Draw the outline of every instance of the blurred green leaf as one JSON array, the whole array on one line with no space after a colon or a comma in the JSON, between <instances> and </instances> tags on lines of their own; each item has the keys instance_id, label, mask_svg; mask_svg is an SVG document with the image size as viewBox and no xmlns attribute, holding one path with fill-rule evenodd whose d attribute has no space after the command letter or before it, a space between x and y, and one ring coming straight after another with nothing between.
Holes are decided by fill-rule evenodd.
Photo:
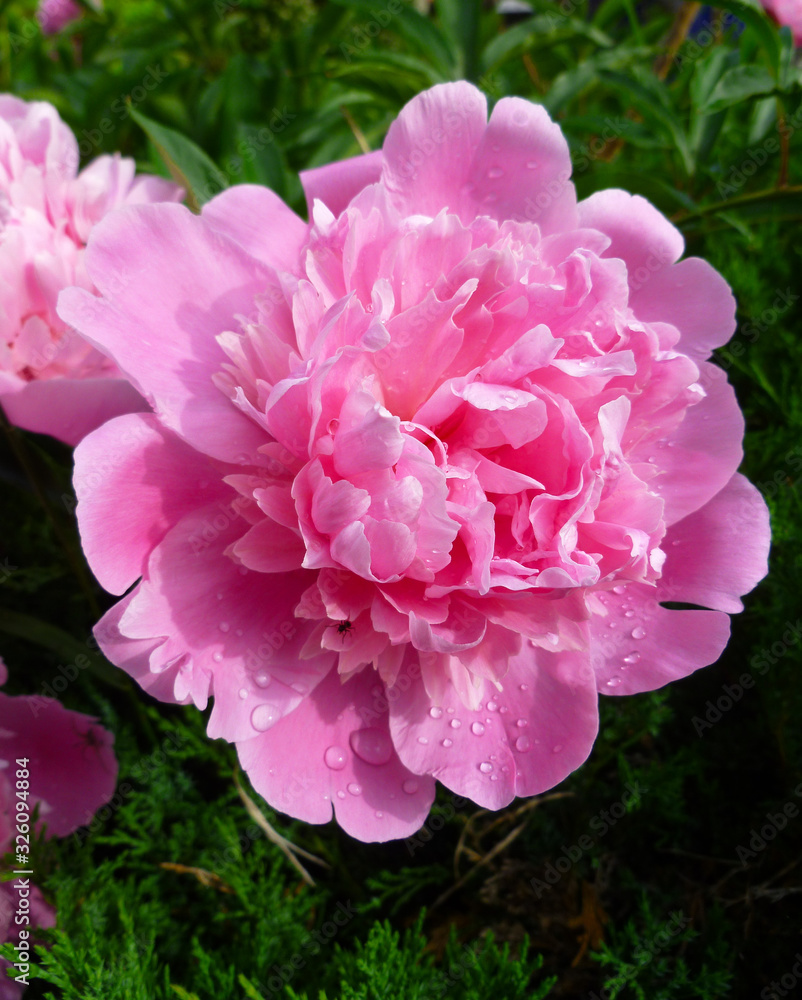
<instances>
[{"instance_id":1,"label":"blurred green leaf","mask_svg":"<svg viewBox=\"0 0 802 1000\"><path fill-rule=\"evenodd\" d=\"M199 211L201 206L213 196L229 186L228 179L203 150L184 135L154 121L131 107L130 112L132 117L142 128L153 143L175 181L181 184L187 191L186 203L194 211Z\"/></svg>"},{"instance_id":2,"label":"blurred green leaf","mask_svg":"<svg viewBox=\"0 0 802 1000\"><path fill-rule=\"evenodd\" d=\"M703 113L712 114L741 103L755 96L771 94L776 88L776 82L766 68L758 66L736 66L724 72L716 84L707 100L700 109Z\"/></svg>"}]
</instances>

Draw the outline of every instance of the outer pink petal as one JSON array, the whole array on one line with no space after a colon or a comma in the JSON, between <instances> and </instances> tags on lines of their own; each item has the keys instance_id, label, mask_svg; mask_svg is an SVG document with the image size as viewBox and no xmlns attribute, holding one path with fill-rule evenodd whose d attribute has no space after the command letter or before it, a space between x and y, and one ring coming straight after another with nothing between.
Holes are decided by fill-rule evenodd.
<instances>
[{"instance_id":1,"label":"outer pink petal","mask_svg":"<svg viewBox=\"0 0 802 1000\"><path fill-rule=\"evenodd\" d=\"M16 425L30 431L48 434L70 445L75 445L91 432L107 421L122 414L140 412L148 409L147 402L125 378L104 378L82 379L54 378L29 382L19 392L0 394L0 401L9 420Z\"/></svg>"},{"instance_id":2,"label":"outer pink petal","mask_svg":"<svg viewBox=\"0 0 802 1000\"><path fill-rule=\"evenodd\" d=\"M307 231L307 225L272 191L264 186L242 184L228 188L203 206L201 215L213 228L234 240L252 256L269 266L285 271L294 271Z\"/></svg>"},{"instance_id":3,"label":"outer pink petal","mask_svg":"<svg viewBox=\"0 0 802 1000\"><path fill-rule=\"evenodd\" d=\"M713 349L726 343L734 333L736 304L729 286L725 280L710 264L699 258L688 258L673 266L660 270L648 277L630 297L630 303L638 319L645 321L657 321L671 323L680 331L681 336L676 349L683 352L695 360L703 360L709 357Z\"/></svg>"},{"instance_id":4,"label":"outer pink petal","mask_svg":"<svg viewBox=\"0 0 802 1000\"><path fill-rule=\"evenodd\" d=\"M497 809L507 805L515 795L530 796L553 787L584 762L590 752L598 730L598 712L594 678L584 653L550 653L528 646L510 659L502 690L497 692L487 683L479 711L468 711L450 683L441 702L434 706L420 679L400 679L390 693L391 713L390 728L400 759L415 773L430 773L447 787L486 808Z\"/></svg>"},{"instance_id":5,"label":"outer pink petal","mask_svg":"<svg viewBox=\"0 0 802 1000\"><path fill-rule=\"evenodd\" d=\"M298 708L263 735L237 745L240 759L254 787L274 808L308 822L323 823L331 819L333 805L339 825L351 835L365 842L381 842L410 835L422 825L434 798L435 785L431 776L415 776L400 763L389 736L385 693L374 672L368 668L343 684L334 669ZM354 752L354 747L369 758L383 763L370 763Z\"/></svg>"},{"instance_id":6,"label":"outer pink petal","mask_svg":"<svg viewBox=\"0 0 802 1000\"><path fill-rule=\"evenodd\" d=\"M713 364L702 363L700 380L707 394L700 402L688 408L683 421L659 452L658 464L662 472L650 485L665 501L664 519L667 525L671 525L704 505L729 482L743 458L744 419L733 390L722 370ZM651 443L637 450L645 458L656 450Z\"/></svg>"},{"instance_id":7,"label":"outer pink petal","mask_svg":"<svg viewBox=\"0 0 802 1000\"><path fill-rule=\"evenodd\" d=\"M742 475L736 474L724 488L704 507L685 518L670 529L663 544L668 556L658 590L660 600L692 603L728 612L738 612L744 609L740 597L752 590L768 571L768 555L770 544L770 528L768 508L758 490Z\"/></svg>"},{"instance_id":8,"label":"outer pink petal","mask_svg":"<svg viewBox=\"0 0 802 1000\"><path fill-rule=\"evenodd\" d=\"M543 234L575 228L577 224L575 188L570 179L572 169L568 144L559 126L551 120L545 108L520 98L503 98L495 105L482 142L471 169L475 186L472 193L476 213L489 215L501 221L505 219L536 222Z\"/></svg>"},{"instance_id":9,"label":"outer pink petal","mask_svg":"<svg viewBox=\"0 0 802 1000\"><path fill-rule=\"evenodd\" d=\"M254 297L272 284L272 273L223 234L179 204L126 206L109 214L95 227L86 252L87 271L103 298L75 288L66 289L59 298L59 315L112 357L151 403L165 424L203 452L224 460L245 462L264 441L264 432L233 406L211 380L227 360L215 337L238 326L237 315L254 315Z\"/></svg>"},{"instance_id":10,"label":"outer pink petal","mask_svg":"<svg viewBox=\"0 0 802 1000\"><path fill-rule=\"evenodd\" d=\"M315 624L295 617L294 610L314 576L306 572L271 574L256 573L238 565L225 555L225 551L249 526L231 507L226 515L218 505L209 505L186 516L153 551L143 582L119 621L120 632L129 638L149 640L166 637L149 658L152 673L170 672L175 700L184 701L188 693L201 708L213 693L216 703L209 724L209 735L231 740L248 738L292 709L330 668L334 653L303 660L299 654ZM255 708L266 704L271 707L254 716Z\"/></svg>"},{"instance_id":11,"label":"outer pink petal","mask_svg":"<svg viewBox=\"0 0 802 1000\"><path fill-rule=\"evenodd\" d=\"M65 836L90 820L98 808L111 798L116 784L117 764L112 748L114 736L88 716L67 710L57 701L39 696L15 697L0 694L0 757L10 769L17 758L29 758L31 806L40 803L40 820L46 824L49 836Z\"/></svg>"},{"instance_id":12,"label":"outer pink petal","mask_svg":"<svg viewBox=\"0 0 802 1000\"><path fill-rule=\"evenodd\" d=\"M402 110L389 129L383 148L384 159L382 181L395 203L404 215L421 214L434 217L445 207L466 219L474 217L474 205L467 189L473 178L472 162L486 128L487 120L486 99L479 90L466 81L438 85L416 96Z\"/></svg>"},{"instance_id":13,"label":"outer pink petal","mask_svg":"<svg viewBox=\"0 0 802 1000\"><path fill-rule=\"evenodd\" d=\"M627 265L630 287L639 288L657 272L679 260L684 250L684 240L681 234L658 209L642 197L617 189L607 189L594 194L577 205L580 226L599 230L611 238L611 245L602 256L623 259ZM639 268L646 268L646 275L635 276Z\"/></svg>"},{"instance_id":14,"label":"outer pink petal","mask_svg":"<svg viewBox=\"0 0 802 1000\"><path fill-rule=\"evenodd\" d=\"M377 151L300 172L300 178L306 197L309 215L311 219L314 200L320 199L335 216L340 214L360 191L369 185L379 181L382 169L382 151Z\"/></svg>"},{"instance_id":15,"label":"outer pink petal","mask_svg":"<svg viewBox=\"0 0 802 1000\"><path fill-rule=\"evenodd\" d=\"M711 610L667 610L659 605L660 596L652 587L630 583L621 596L611 591L600 597L608 612L607 617L594 616L591 624L592 640L591 644L592 660L599 692L611 695L635 694L659 688L716 661L727 644L730 633L730 619L726 614Z\"/></svg>"},{"instance_id":16,"label":"outer pink petal","mask_svg":"<svg viewBox=\"0 0 802 1000\"><path fill-rule=\"evenodd\" d=\"M139 590L138 586L109 610L96 625L93 631L101 650L108 660L127 672L147 693L162 701L188 703L192 700L188 695L182 699L175 698L175 670L167 670L157 673L151 672L150 663L152 654L164 641L163 637L147 639L131 639L120 632L120 622L132 601L136 599Z\"/></svg>"},{"instance_id":17,"label":"outer pink petal","mask_svg":"<svg viewBox=\"0 0 802 1000\"><path fill-rule=\"evenodd\" d=\"M220 481L218 472L207 457L191 448L175 435L164 429L154 414L133 414L112 420L84 440L75 451L74 484L78 501L77 514L83 548L90 566L103 587L114 594L121 594L142 574L150 553L170 528L189 512L217 500L224 515L230 516L231 490Z\"/></svg>"}]
</instances>

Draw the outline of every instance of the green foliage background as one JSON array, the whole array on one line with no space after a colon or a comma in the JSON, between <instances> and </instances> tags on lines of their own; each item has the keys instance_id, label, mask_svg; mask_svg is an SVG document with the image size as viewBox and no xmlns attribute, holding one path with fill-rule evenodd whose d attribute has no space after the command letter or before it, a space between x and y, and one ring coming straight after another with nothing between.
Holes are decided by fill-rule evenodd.
<instances>
[{"instance_id":1,"label":"green foliage background","mask_svg":"<svg viewBox=\"0 0 802 1000\"><path fill-rule=\"evenodd\" d=\"M403 1L109 0L51 40L39 33L31 1L0 2L0 90L53 102L81 140L84 159L118 149L152 172L178 171L197 205L229 183L265 183L303 213L298 170L379 147L390 122L409 97L435 83L464 77L476 81L492 102L511 93L544 103L569 138L579 196L614 185L644 194L682 228L690 253L705 257L726 276L739 301L739 331L719 356L736 388L747 422L744 471L761 488L771 507L774 537L770 574L733 623L733 638L720 662L658 693L602 701L602 732L590 760L552 795L490 817L443 791L421 836L402 844L358 845L336 828L295 824L259 803L276 829L329 863L310 888L248 816L235 788L236 758L230 746L206 740L201 713L156 704L96 654L61 696L67 707L96 715L115 733L122 794L77 836L36 846L37 880L59 912L27 996L91 1000L269 1000L411 1000L606 996L671 1000L782 996L802 944L801 798L802 760L799 615L802 413L798 222L802 211L802 116L799 55L753 0L723 0L714 8L667 7L630 0L537 0L534 16L510 25L478 0ZM0 619L9 693L38 693L83 652L98 612L110 604L84 566L73 522L69 451L53 441L6 428L0 455L4 531ZM747 674L755 681L715 722L715 703ZM765 825L790 802L798 815L759 846ZM628 786L639 790L623 816L610 815Z\"/></svg>"}]
</instances>

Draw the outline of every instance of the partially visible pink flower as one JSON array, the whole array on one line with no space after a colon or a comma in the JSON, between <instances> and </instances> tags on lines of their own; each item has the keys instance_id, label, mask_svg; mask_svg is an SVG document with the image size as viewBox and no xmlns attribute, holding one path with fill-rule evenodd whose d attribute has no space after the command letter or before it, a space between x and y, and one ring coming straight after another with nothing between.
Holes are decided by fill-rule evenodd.
<instances>
[{"instance_id":1,"label":"partially visible pink flower","mask_svg":"<svg viewBox=\"0 0 802 1000\"><path fill-rule=\"evenodd\" d=\"M91 717L66 709L56 700L37 696L10 696L0 693L0 856L12 851L18 857L28 854L29 841L17 839L18 790L27 792L25 813L30 816L38 809L38 830L44 826L47 836L65 836L90 821L96 810L112 797L117 779L117 762L112 749L114 737ZM0 883L0 942L18 942L20 928L13 920L19 897L11 882ZM31 885L29 930L51 927L55 924L55 910L45 902L38 887ZM7 960L0 959L0 1000L14 1000L22 994L24 988L6 977ZM7 676L5 664L0 661L0 685L4 684ZM17 781L17 771L25 768L29 776ZM17 760L26 758L26 765L18 765ZM16 868L27 867L18 862ZM30 831L22 837L32 837Z\"/></svg>"},{"instance_id":2,"label":"partially visible pink flower","mask_svg":"<svg viewBox=\"0 0 802 1000\"><path fill-rule=\"evenodd\" d=\"M60 297L60 315L105 348L153 404L156 413L122 416L86 438L75 452L78 516L85 553L103 587L124 597L96 627L102 650L157 698L204 707L213 695L208 735L233 741L254 786L275 808L312 823L336 819L352 836L379 841L411 834L425 819L437 781L489 809L551 788L585 760L598 732L598 693L620 696L657 688L716 660L729 639L729 613L765 573L769 533L767 507L738 471L744 422L726 375L707 359L735 330L735 302L723 278L701 259L684 259L681 234L646 200L613 189L577 204L567 143L543 108L517 98L501 99L488 122L485 98L467 82L437 86L410 101L391 127L381 151L303 174L311 221L305 224L267 189L242 185L222 193L196 217L178 205L123 209L96 227L86 260L99 294L70 289ZM668 611L665 601L704 608Z\"/></svg>"},{"instance_id":3,"label":"partially visible pink flower","mask_svg":"<svg viewBox=\"0 0 802 1000\"><path fill-rule=\"evenodd\" d=\"M92 289L84 267L84 247L93 226L117 205L178 200L182 193L176 185L154 176L135 176L134 161L115 155L98 157L79 173L77 141L51 105L43 102L25 102L9 95L0 95L0 402L10 420L25 429L48 433L72 445L111 416L147 408L143 400L121 375L116 365L58 318L55 308L59 291L71 285Z\"/></svg>"},{"instance_id":4,"label":"partially visible pink flower","mask_svg":"<svg viewBox=\"0 0 802 1000\"><path fill-rule=\"evenodd\" d=\"M790 28L797 46L802 45L802 0L762 0L763 5L769 13L780 26L786 26Z\"/></svg>"},{"instance_id":5,"label":"partially visible pink flower","mask_svg":"<svg viewBox=\"0 0 802 1000\"><path fill-rule=\"evenodd\" d=\"M36 16L44 35L50 35L58 33L71 22L83 16L83 7L74 0L40 0ZM90 5L97 10L102 9L102 0L90 0Z\"/></svg>"}]
</instances>

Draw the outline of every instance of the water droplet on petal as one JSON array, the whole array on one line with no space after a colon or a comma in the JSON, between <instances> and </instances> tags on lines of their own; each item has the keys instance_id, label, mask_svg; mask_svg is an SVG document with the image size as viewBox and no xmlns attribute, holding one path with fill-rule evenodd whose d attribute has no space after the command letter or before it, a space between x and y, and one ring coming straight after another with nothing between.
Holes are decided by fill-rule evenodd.
<instances>
[{"instance_id":1,"label":"water droplet on petal","mask_svg":"<svg viewBox=\"0 0 802 1000\"><path fill-rule=\"evenodd\" d=\"M249 694L248 690L246 688L242 688L238 691L240 699L247 699L247 698Z\"/></svg>"},{"instance_id":2,"label":"water droplet on petal","mask_svg":"<svg viewBox=\"0 0 802 1000\"><path fill-rule=\"evenodd\" d=\"M271 683L272 677L266 670L259 670L254 676L254 681L257 686L261 688L266 688Z\"/></svg>"},{"instance_id":3,"label":"water droplet on petal","mask_svg":"<svg viewBox=\"0 0 802 1000\"><path fill-rule=\"evenodd\" d=\"M354 782L352 782L347 785L347 791L351 794L355 796L361 795L362 789L360 785Z\"/></svg>"},{"instance_id":4,"label":"water droplet on petal","mask_svg":"<svg viewBox=\"0 0 802 1000\"><path fill-rule=\"evenodd\" d=\"M496 179L500 178L504 176L504 172L502 168L497 166L489 169L487 175L489 179Z\"/></svg>"},{"instance_id":5,"label":"water droplet on petal","mask_svg":"<svg viewBox=\"0 0 802 1000\"><path fill-rule=\"evenodd\" d=\"M417 791L419 786L417 781L413 779L406 779L403 783L402 788L405 793L411 795L415 794Z\"/></svg>"},{"instance_id":6,"label":"water droplet on petal","mask_svg":"<svg viewBox=\"0 0 802 1000\"><path fill-rule=\"evenodd\" d=\"M561 752L563 748L563 745L559 744L557 744L552 748L552 752L556 754L557 753Z\"/></svg>"},{"instance_id":7,"label":"water droplet on petal","mask_svg":"<svg viewBox=\"0 0 802 1000\"><path fill-rule=\"evenodd\" d=\"M455 718L451 720L449 724L451 728L456 729L460 728L462 724L460 719Z\"/></svg>"},{"instance_id":8,"label":"water droplet on petal","mask_svg":"<svg viewBox=\"0 0 802 1000\"><path fill-rule=\"evenodd\" d=\"M530 739L526 736L521 736L516 740L514 745L516 750L522 753L527 752L530 748L531 744Z\"/></svg>"},{"instance_id":9,"label":"water droplet on petal","mask_svg":"<svg viewBox=\"0 0 802 1000\"><path fill-rule=\"evenodd\" d=\"M638 626L632 630L631 634L632 638L637 639L643 639L646 635L645 629L640 626Z\"/></svg>"},{"instance_id":10,"label":"water droplet on petal","mask_svg":"<svg viewBox=\"0 0 802 1000\"><path fill-rule=\"evenodd\" d=\"M623 662L626 664L632 664L638 662L642 656L636 651L632 652L623 658Z\"/></svg>"},{"instance_id":11,"label":"water droplet on petal","mask_svg":"<svg viewBox=\"0 0 802 1000\"><path fill-rule=\"evenodd\" d=\"M619 686L621 683L621 677L612 677L606 682L606 686L612 688Z\"/></svg>"},{"instance_id":12,"label":"water droplet on petal","mask_svg":"<svg viewBox=\"0 0 802 1000\"><path fill-rule=\"evenodd\" d=\"M393 745L388 733L376 727L369 727L351 733L349 740L351 748L357 756L367 763L376 766L384 765L391 759L393 752Z\"/></svg>"},{"instance_id":13,"label":"water droplet on petal","mask_svg":"<svg viewBox=\"0 0 802 1000\"><path fill-rule=\"evenodd\" d=\"M383 813L380 811L376 811L375 813L375 817L379 819L383 818Z\"/></svg>"},{"instance_id":14,"label":"water droplet on petal","mask_svg":"<svg viewBox=\"0 0 802 1000\"><path fill-rule=\"evenodd\" d=\"M629 619L633 618L635 615L635 611L633 610L628 610L624 612L624 617L628 618Z\"/></svg>"},{"instance_id":15,"label":"water droplet on petal","mask_svg":"<svg viewBox=\"0 0 802 1000\"><path fill-rule=\"evenodd\" d=\"M453 744L452 740L448 738L446 738L441 741L441 745L446 748L450 748Z\"/></svg>"},{"instance_id":16,"label":"water droplet on petal","mask_svg":"<svg viewBox=\"0 0 802 1000\"><path fill-rule=\"evenodd\" d=\"M525 728L528 724L528 720L527 720L523 718L519 718L516 723L517 728Z\"/></svg>"},{"instance_id":17,"label":"water droplet on petal","mask_svg":"<svg viewBox=\"0 0 802 1000\"><path fill-rule=\"evenodd\" d=\"M442 717L443 713L442 708L438 707L431 707L429 710L429 716L434 719L438 719Z\"/></svg>"},{"instance_id":18,"label":"water droplet on petal","mask_svg":"<svg viewBox=\"0 0 802 1000\"><path fill-rule=\"evenodd\" d=\"M220 663L223 659L223 655L220 651L216 651L212 656L213 662Z\"/></svg>"},{"instance_id":19,"label":"water droplet on petal","mask_svg":"<svg viewBox=\"0 0 802 1000\"><path fill-rule=\"evenodd\" d=\"M474 735L479 736L483 735L485 731L485 726L480 722L474 722L471 726L471 731Z\"/></svg>"},{"instance_id":20,"label":"water droplet on petal","mask_svg":"<svg viewBox=\"0 0 802 1000\"><path fill-rule=\"evenodd\" d=\"M263 732L269 729L280 717L280 712L275 706L265 703L255 707L251 715L251 724L258 732Z\"/></svg>"},{"instance_id":21,"label":"water droplet on petal","mask_svg":"<svg viewBox=\"0 0 802 1000\"><path fill-rule=\"evenodd\" d=\"M347 760L347 755L344 749L338 746L332 745L327 748L324 754L324 762L331 770L341 770L345 767Z\"/></svg>"},{"instance_id":22,"label":"water droplet on petal","mask_svg":"<svg viewBox=\"0 0 802 1000\"><path fill-rule=\"evenodd\" d=\"M623 585L618 585L613 588L613 593L620 595L624 594L627 588Z\"/></svg>"},{"instance_id":23,"label":"water droplet on petal","mask_svg":"<svg viewBox=\"0 0 802 1000\"><path fill-rule=\"evenodd\" d=\"M490 780L493 781L497 781L498 779L498 775L496 774L491 774L490 776Z\"/></svg>"},{"instance_id":24,"label":"water droplet on petal","mask_svg":"<svg viewBox=\"0 0 802 1000\"><path fill-rule=\"evenodd\" d=\"M345 799L345 792L341 790L338 790L336 794L339 799Z\"/></svg>"},{"instance_id":25,"label":"water droplet on petal","mask_svg":"<svg viewBox=\"0 0 802 1000\"><path fill-rule=\"evenodd\" d=\"M308 687L304 684L300 682L296 682L291 685L293 691L299 694L304 695L308 692Z\"/></svg>"},{"instance_id":26,"label":"water droplet on petal","mask_svg":"<svg viewBox=\"0 0 802 1000\"><path fill-rule=\"evenodd\" d=\"M484 761L479 764L479 769L481 773L488 774L493 771L493 766L490 762Z\"/></svg>"},{"instance_id":27,"label":"water droplet on petal","mask_svg":"<svg viewBox=\"0 0 802 1000\"><path fill-rule=\"evenodd\" d=\"M526 684L520 684L520 689L522 692L526 692L529 688L530 687Z\"/></svg>"},{"instance_id":28,"label":"water droplet on petal","mask_svg":"<svg viewBox=\"0 0 802 1000\"><path fill-rule=\"evenodd\" d=\"M226 633L230 630L230 625L226 622L222 622L218 625L221 632Z\"/></svg>"},{"instance_id":29,"label":"water droplet on petal","mask_svg":"<svg viewBox=\"0 0 802 1000\"><path fill-rule=\"evenodd\" d=\"M499 707L497 703L491 700L487 704L487 710L490 712L496 712Z\"/></svg>"},{"instance_id":30,"label":"water droplet on petal","mask_svg":"<svg viewBox=\"0 0 802 1000\"><path fill-rule=\"evenodd\" d=\"M417 742L422 745L427 745L429 741L428 742L428 738L421 736L417 737Z\"/></svg>"}]
</instances>

